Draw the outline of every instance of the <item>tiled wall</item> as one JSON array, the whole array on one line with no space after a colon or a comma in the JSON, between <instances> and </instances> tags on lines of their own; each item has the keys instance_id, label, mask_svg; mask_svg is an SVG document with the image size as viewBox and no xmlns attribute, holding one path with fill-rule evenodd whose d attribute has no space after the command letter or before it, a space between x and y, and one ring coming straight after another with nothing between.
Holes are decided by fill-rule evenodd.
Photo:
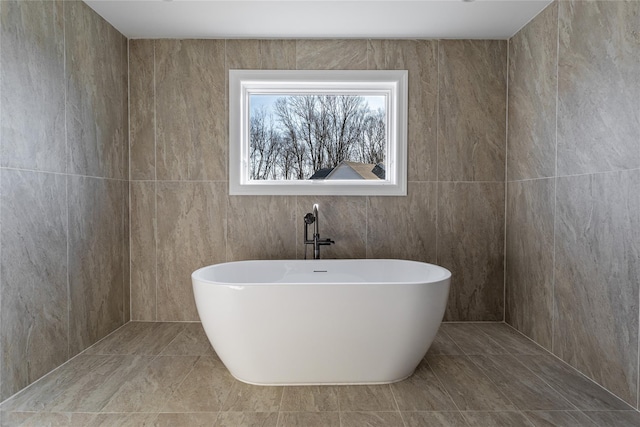
<instances>
[{"instance_id":1,"label":"tiled wall","mask_svg":"<svg viewBox=\"0 0 640 427\"><path fill-rule=\"evenodd\" d=\"M405 258L438 263L454 271L447 320L503 320L504 300L504 187L507 50L507 41L311 40L130 40L131 162L131 278L132 318L138 320L198 320L191 288L190 273L197 268L214 263L245 259L302 258L304 254L302 216L318 201L323 235L334 239L337 244L322 249L324 258ZM409 69L409 181L407 197L327 197L229 196L227 177L227 70L236 68L289 69Z\"/></svg>"},{"instance_id":2,"label":"tiled wall","mask_svg":"<svg viewBox=\"0 0 640 427\"><path fill-rule=\"evenodd\" d=\"M1 401L66 361L128 320L128 233L127 40L83 3L72 1L0 1L0 382Z\"/></svg>"},{"instance_id":3,"label":"tiled wall","mask_svg":"<svg viewBox=\"0 0 640 427\"><path fill-rule=\"evenodd\" d=\"M562 1L547 8L511 40L509 52L507 238L507 321L565 361L636 407L638 403L638 333L640 270L640 1L596 2Z\"/></svg>"}]
</instances>

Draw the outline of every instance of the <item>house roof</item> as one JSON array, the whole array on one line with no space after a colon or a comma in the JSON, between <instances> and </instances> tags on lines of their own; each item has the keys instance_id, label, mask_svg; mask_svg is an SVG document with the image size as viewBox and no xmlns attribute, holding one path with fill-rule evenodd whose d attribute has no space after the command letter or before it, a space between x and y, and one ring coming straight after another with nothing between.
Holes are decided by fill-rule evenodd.
<instances>
[{"instance_id":1,"label":"house roof","mask_svg":"<svg viewBox=\"0 0 640 427\"><path fill-rule=\"evenodd\" d=\"M324 179L331 173L334 168L322 168L324 169L320 169L313 174L309 179L313 180L314 179Z\"/></svg>"},{"instance_id":2,"label":"house roof","mask_svg":"<svg viewBox=\"0 0 640 427\"><path fill-rule=\"evenodd\" d=\"M376 165L356 162L346 161L341 161L326 177L326 179L331 179L331 175L341 167L348 167L355 171L362 179L373 180L378 180L380 179L377 175L372 172Z\"/></svg>"}]
</instances>

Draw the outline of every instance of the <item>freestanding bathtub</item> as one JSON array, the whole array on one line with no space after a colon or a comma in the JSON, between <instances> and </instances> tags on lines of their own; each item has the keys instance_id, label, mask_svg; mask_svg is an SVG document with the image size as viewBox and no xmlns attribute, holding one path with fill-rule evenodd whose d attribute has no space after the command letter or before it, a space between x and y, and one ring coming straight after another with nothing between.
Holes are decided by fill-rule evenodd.
<instances>
[{"instance_id":1,"label":"freestanding bathtub","mask_svg":"<svg viewBox=\"0 0 640 427\"><path fill-rule=\"evenodd\" d=\"M266 385L352 384L387 383L399 381L411 375L433 341L443 317L448 296L451 273L445 268L420 262L397 260L295 260L291 261L246 261L225 263L202 268L191 274L197 309L207 336L221 360L236 379L251 384Z\"/></svg>"}]
</instances>

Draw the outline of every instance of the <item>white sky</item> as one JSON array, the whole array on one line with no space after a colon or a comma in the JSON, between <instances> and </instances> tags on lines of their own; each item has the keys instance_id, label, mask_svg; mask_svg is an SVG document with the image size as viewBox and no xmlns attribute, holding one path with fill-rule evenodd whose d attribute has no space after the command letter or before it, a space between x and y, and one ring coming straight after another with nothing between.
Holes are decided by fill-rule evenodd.
<instances>
[{"instance_id":1,"label":"white sky","mask_svg":"<svg viewBox=\"0 0 640 427\"><path fill-rule=\"evenodd\" d=\"M273 112L272 107L275 103L275 101L283 95L268 95L250 94L250 113L252 113L263 106L267 108L267 114ZM385 95L376 95L374 96L362 96L368 102L369 106L372 110L385 109Z\"/></svg>"}]
</instances>

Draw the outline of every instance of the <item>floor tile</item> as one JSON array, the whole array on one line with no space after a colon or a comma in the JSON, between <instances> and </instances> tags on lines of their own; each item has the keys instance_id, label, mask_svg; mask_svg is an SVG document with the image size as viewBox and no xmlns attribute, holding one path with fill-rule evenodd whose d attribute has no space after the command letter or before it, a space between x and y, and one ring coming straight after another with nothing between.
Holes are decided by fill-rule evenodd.
<instances>
[{"instance_id":1,"label":"floor tile","mask_svg":"<svg viewBox=\"0 0 640 427\"><path fill-rule=\"evenodd\" d=\"M520 412L463 412L462 414L471 427L485 427L489 426L494 427L511 427L515 426L522 427L533 427L525 415Z\"/></svg>"},{"instance_id":2,"label":"floor tile","mask_svg":"<svg viewBox=\"0 0 640 427\"><path fill-rule=\"evenodd\" d=\"M508 354L508 351L498 343L489 337L476 327L476 323L445 323L441 325L441 330L447 334L460 347L464 354L471 355L500 354Z\"/></svg>"},{"instance_id":3,"label":"floor tile","mask_svg":"<svg viewBox=\"0 0 640 427\"><path fill-rule=\"evenodd\" d=\"M159 413L154 422L154 427L212 427L217 419L217 412L200 412L198 413Z\"/></svg>"},{"instance_id":4,"label":"floor tile","mask_svg":"<svg viewBox=\"0 0 640 427\"><path fill-rule=\"evenodd\" d=\"M391 384L392 390L400 411L438 411L457 410L456 406L427 363L424 360L417 368L414 374L409 378L403 381Z\"/></svg>"},{"instance_id":5,"label":"floor tile","mask_svg":"<svg viewBox=\"0 0 640 427\"><path fill-rule=\"evenodd\" d=\"M221 409L230 392L233 385L236 381L218 359L211 356L200 357L192 369L168 400L161 411L172 412L214 412Z\"/></svg>"},{"instance_id":6,"label":"floor tile","mask_svg":"<svg viewBox=\"0 0 640 427\"><path fill-rule=\"evenodd\" d=\"M223 405L223 411L231 411L270 412L277 412L281 403L283 391L283 387L258 386L246 384L236 380L232 387L228 397Z\"/></svg>"},{"instance_id":7,"label":"floor tile","mask_svg":"<svg viewBox=\"0 0 640 427\"><path fill-rule=\"evenodd\" d=\"M124 387L133 376L141 371L153 360L152 356L111 355L107 361L90 374L70 385L49 404L44 409L48 411L61 412L98 412L107 404L117 391Z\"/></svg>"},{"instance_id":8,"label":"floor tile","mask_svg":"<svg viewBox=\"0 0 640 427\"><path fill-rule=\"evenodd\" d=\"M184 323L156 322L129 322L91 347L86 350L84 354L119 354L123 355L127 354L136 355L158 355L184 328Z\"/></svg>"},{"instance_id":9,"label":"floor tile","mask_svg":"<svg viewBox=\"0 0 640 427\"><path fill-rule=\"evenodd\" d=\"M402 416L407 427L467 427L469 426L460 412L402 412Z\"/></svg>"},{"instance_id":10,"label":"floor tile","mask_svg":"<svg viewBox=\"0 0 640 427\"><path fill-rule=\"evenodd\" d=\"M584 414L597 424L595 425L604 426L631 427L640 426L640 413L636 411L585 411Z\"/></svg>"},{"instance_id":11,"label":"floor tile","mask_svg":"<svg viewBox=\"0 0 640 427\"><path fill-rule=\"evenodd\" d=\"M282 402L280 410L285 411L317 412L318 411L339 411L338 398L338 392L336 387L326 386L307 386L303 387L284 387Z\"/></svg>"},{"instance_id":12,"label":"floor tile","mask_svg":"<svg viewBox=\"0 0 640 427\"><path fill-rule=\"evenodd\" d=\"M338 412L280 412L277 427L340 427L340 418Z\"/></svg>"},{"instance_id":13,"label":"floor tile","mask_svg":"<svg viewBox=\"0 0 640 427\"><path fill-rule=\"evenodd\" d=\"M184 327L172 341L162 350L161 355L188 356L213 356L217 357L205 333L201 323L185 323Z\"/></svg>"},{"instance_id":14,"label":"floor tile","mask_svg":"<svg viewBox=\"0 0 640 427\"><path fill-rule=\"evenodd\" d=\"M403 421L400 413L396 412L343 412L340 414L341 422L341 427L404 427Z\"/></svg>"},{"instance_id":15,"label":"floor tile","mask_svg":"<svg viewBox=\"0 0 640 427\"><path fill-rule=\"evenodd\" d=\"M516 409L512 403L502 394L497 386L466 356L430 356L427 360L432 369L459 409L463 411L468 410L489 410L496 411Z\"/></svg>"},{"instance_id":16,"label":"floor tile","mask_svg":"<svg viewBox=\"0 0 640 427\"><path fill-rule=\"evenodd\" d=\"M529 370L512 355L496 355L494 356L470 356L471 360L491 379L518 409L523 410L572 410L576 408L542 380Z\"/></svg>"},{"instance_id":17,"label":"floor tile","mask_svg":"<svg viewBox=\"0 0 640 427\"><path fill-rule=\"evenodd\" d=\"M519 356L519 360L528 368L550 385L571 403L581 410L627 410L632 408L629 405L579 373L553 356L548 355L544 356Z\"/></svg>"},{"instance_id":18,"label":"floor tile","mask_svg":"<svg viewBox=\"0 0 640 427\"><path fill-rule=\"evenodd\" d=\"M168 398L172 395L196 364L198 357L190 356L179 357L171 356L158 356L126 383L121 388L103 408L101 412L159 412L164 406Z\"/></svg>"},{"instance_id":19,"label":"floor tile","mask_svg":"<svg viewBox=\"0 0 640 427\"><path fill-rule=\"evenodd\" d=\"M504 323L493 323L488 322L484 323L475 323L474 327L486 334L490 338L498 343L511 354L536 355L547 354L546 350L535 343L510 326Z\"/></svg>"},{"instance_id":20,"label":"floor tile","mask_svg":"<svg viewBox=\"0 0 640 427\"><path fill-rule=\"evenodd\" d=\"M596 426L582 411L527 411L523 413L535 427L594 427Z\"/></svg>"},{"instance_id":21,"label":"floor tile","mask_svg":"<svg viewBox=\"0 0 640 427\"><path fill-rule=\"evenodd\" d=\"M218 414L218 418L214 426L217 427L276 427L278 419L278 412L223 412Z\"/></svg>"},{"instance_id":22,"label":"floor tile","mask_svg":"<svg viewBox=\"0 0 640 427\"><path fill-rule=\"evenodd\" d=\"M338 387L339 404L341 411L396 411L397 408L389 385L360 385L356 386L342 386Z\"/></svg>"},{"instance_id":23,"label":"floor tile","mask_svg":"<svg viewBox=\"0 0 640 427\"><path fill-rule=\"evenodd\" d=\"M460 355L464 354L461 348L454 342L452 338L447 335L441 328L438 332L427 353L431 355Z\"/></svg>"}]
</instances>

